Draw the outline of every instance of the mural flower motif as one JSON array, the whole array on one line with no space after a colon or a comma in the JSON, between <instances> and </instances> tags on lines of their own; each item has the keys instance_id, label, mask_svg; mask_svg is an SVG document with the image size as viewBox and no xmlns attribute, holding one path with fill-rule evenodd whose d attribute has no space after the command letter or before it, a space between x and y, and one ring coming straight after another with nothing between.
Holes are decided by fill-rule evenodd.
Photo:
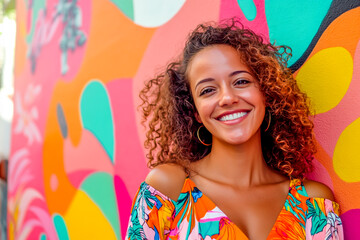
<instances>
[{"instance_id":1,"label":"mural flower motif","mask_svg":"<svg viewBox=\"0 0 360 240\"><path fill-rule=\"evenodd\" d=\"M48 212L38 206L34 205L35 200L37 204L44 203L44 199L41 193L34 188L26 186L34 178L32 173L30 172L29 167L32 161L28 158L29 152L26 148L21 148L12 155L9 167L9 189L8 212L9 239L27 239L35 227L41 227L49 238L47 239L55 239L56 234L55 230L51 224L52 221ZM27 217L28 213L32 213L36 217L29 218Z\"/></svg>"},{"instance_id":2,"label":"mural flower motif","mask_svg":"<svg viewBox=\"0 0 360 240\"><path fill-rule=\"evenodd\" d=\"M28 5L28 10L32 10L31 14L37 14L36 24L34 24L32 29L27 37L28 39L29 48L27 54L28 59L30 60L32 73L34 73L36 69L38 58L41 53L42 47L50 43L58 30L61 29L62 33L59 45L61 50L61 72L63 76L69 71L68 60L68 53L70 49L73 53L76 48L84 45L86 41L86 34L80 29L82 26L82 9L77 4L78 0L59 0L54 9L50 18L47 17L51 11L45 4L40 1L34 5L32 1ZM35 9L39 9L36 13Z\"/></svg>"},{"instance_id":3,"label":"mural flower motif","mask_svg":"<svg viewBox=\"0 0 360 240\"><path fill-rule=\"evenodd\" d=\"M60 0L56 7L55 17L62 16L62 22L64 26L63 32L60 41L60 48L62 52L61 57L61 72L63 75L67 73L69 69L68 62L68 50L74 51L77 47L81 47L86 42L86 36L84 32L80 29L82 25L82 13L81 9L77 4L77 0L68 1L66 0Z\"/></svg>"},{"instance_id":4,"label":"mural flower motif","mask_svg":"<svg viewBox=\"0 0 360 240\"><path fill-rule=\"evenodd\" d=\"M42 138L39 129L35 123L38 118L38 110L36 106L33 107L34 101L41 91L41 86L37 85L29 84L25 92L23 100L20 94L15 94L15 107L16 121L14 129L14 134L24 134L28 141L27 145L31 145L34 142L41 142Z\"/></svg>"}]
</instances>

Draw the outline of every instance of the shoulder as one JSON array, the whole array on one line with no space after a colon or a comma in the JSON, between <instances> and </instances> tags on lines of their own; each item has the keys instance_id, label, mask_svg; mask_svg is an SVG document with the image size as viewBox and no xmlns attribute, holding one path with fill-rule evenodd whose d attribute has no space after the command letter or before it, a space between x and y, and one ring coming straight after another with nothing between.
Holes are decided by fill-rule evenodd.
<instances>
[{"instance_id":1,"label":"shoulder","mask_svg":"<svg viewBox=\"0 0 360 240\"><path fill-rule=\"evenodd\" d=\"M332 201L335 201L334 196L332 191L329 187L324 184L315 181L309 180L304 180L303 183L305 187L307 193L310 198L323 198L328 199Z\"/></svg>"},{"instance_id":2,"label":"shoulder","mask_svg":"<svg viewBox=\"0 0 360 240\"><path fill-rule=\"evenodd\" d=\"M150 171L145 180L146 183L151 186L158 191L172 199L177 200L180 194L184 184L185 178L186 180L186 175L185 171L183 167L175 164L163 164L157 166Z\"/></svg>"}]
</instances>

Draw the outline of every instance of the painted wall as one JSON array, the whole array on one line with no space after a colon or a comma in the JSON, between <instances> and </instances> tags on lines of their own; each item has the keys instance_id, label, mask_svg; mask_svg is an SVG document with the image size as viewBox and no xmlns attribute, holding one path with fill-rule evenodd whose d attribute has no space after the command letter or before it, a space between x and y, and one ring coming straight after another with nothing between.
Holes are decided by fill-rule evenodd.
<instances>
[{"instance_id":1,"label":"painted wall","mask_svg":"<svg viewBox=\"0 0 360 240\"><path fill-rule=\"evenodd\" d=\"M360 2L356 0L343 1L337 0L312 1L278 0L187 0L170 1L164 0L147 1L143 0L18 0L15 81L15 107L9 168L8 217L9 239L122 239L125 234L132 199L148 171L142 146L144 131L140 124L140 114L135 110L139 102L137 97L144 81L159 72L174 57L180 52L187 34L200 22L238 16L243 23L273 42L289 45L294 50L290 64L302 89L306 91L313 101L315 129L319 147L315 162L316 170L310 177L326 184L332 188L341 207L347 239L360 239L360 229L353 227L360 222Z\"/></svg>"}]
</instances>

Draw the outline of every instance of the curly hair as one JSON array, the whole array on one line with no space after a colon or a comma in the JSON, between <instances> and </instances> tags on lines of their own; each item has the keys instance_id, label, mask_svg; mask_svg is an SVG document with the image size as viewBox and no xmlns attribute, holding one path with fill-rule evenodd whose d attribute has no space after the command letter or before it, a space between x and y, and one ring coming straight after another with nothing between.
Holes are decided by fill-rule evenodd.
<instances>
[{"instance_id":1,"label":"curly hair","mask_svg":"<svg viewBox=\"0 0 360 240\"><path fill-rule=\"evenodd\" d=\"M265 42L262 37L256 34L251 30L246 28L236 20L220 24L209 23L198 25L188 38L182 55L178 60L169 64L163 73L145 83L145 87L140 91L141 105L143 112L143 124L149 128L146 133L145 147L149 150L147 155L149 168L165 163L176 163L187 169L190 163L199 160L211 152L211 146L204 146L198 139L195 132L202 125L196 121L195 115L196 111L187 75L187 69L193 57L201 50L211 45L224 44L234 47L240 54L242 59L254 74L259 83L260 89L265 98L266 113L261 128L262 149L264 157L268 166L287 176L294 178L304 178L306 174L312 170L311 162L316 151L316 146L313 131L313 124L310 118L309 101L306 95L300 91L291 71L287 66L287 62L291 54L291 48L284 46L278 46ZM211 134L208 133L203 139L207 142L211 142ZM270 113L271 117L270 127L266 130Z\"/></svg>"}]
</instances>

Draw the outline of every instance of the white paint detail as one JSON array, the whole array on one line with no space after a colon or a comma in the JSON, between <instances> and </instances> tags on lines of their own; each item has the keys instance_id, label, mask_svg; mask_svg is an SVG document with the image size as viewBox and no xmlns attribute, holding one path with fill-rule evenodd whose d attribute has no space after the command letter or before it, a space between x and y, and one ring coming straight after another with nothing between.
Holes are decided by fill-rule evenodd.
<instances>
[{"instance_id":1,"label":"white paint detail","mask_svg":"<svg viewBox=\"0 0 360 240\"><path fill-rule=\"evenodd\" d=\"M181 8L184 4L186 0L150 0L152 1L146 0L133 0L134 18L134 22L139 25L145 27L157 27L164 24L174 17L175 15Z\"/></svg>"}]
</instances>

